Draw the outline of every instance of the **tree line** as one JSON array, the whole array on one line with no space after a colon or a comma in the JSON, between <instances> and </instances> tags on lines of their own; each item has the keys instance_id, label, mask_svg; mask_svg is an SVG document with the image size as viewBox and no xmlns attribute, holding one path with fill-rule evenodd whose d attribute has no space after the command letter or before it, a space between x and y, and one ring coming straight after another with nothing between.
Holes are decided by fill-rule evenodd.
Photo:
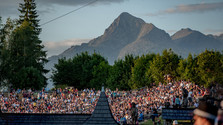
<instances>
[{"instance_id":1,"label":"tree line","mask_svg":"<svg viewBox=\"0 0 223 125\"><path fill-rule=\"evenodd\" d=\"M52 77L55 85L63 85L72 86L76 87L80 89L87 88L93 88L100 89L103 83L107 87L114 89L118 88L122 90L126 90L135 89L147 86L151 86L151 83L155 83L157 84L160 82L165 83L170 82L170 80L189 80L192 82L200 85L209 86L216 83L223 84L223 53L218 51L210 50L206 50L200 54L196 55L189 54L187 58L184 59L180 56L175 53L170 49L168 50L166 49L160 54L149 53L145 55L140 56L126 55L121 61L121 59L114 62L114 65L109 65L108 61L103 57L100 54L94 53L91 55L86 52L77 55L72 58L68 59L65 58L59 59L58 64L55 64ZM165 76L169 76L172 78L168 80Z\"/></svg>"}]
</instances>

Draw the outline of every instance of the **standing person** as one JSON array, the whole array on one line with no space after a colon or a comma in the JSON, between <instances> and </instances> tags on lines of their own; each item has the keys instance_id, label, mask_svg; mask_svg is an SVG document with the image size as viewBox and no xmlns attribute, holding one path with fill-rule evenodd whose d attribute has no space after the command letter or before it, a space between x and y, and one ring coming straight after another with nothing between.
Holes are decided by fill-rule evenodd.
<instances>
[{"instance_id":1,"label":"standing person","mask_svg":"<svg viewBox=\"0 0 223 125\"><path fill-rule=\"evenodd\" d=\"M138 116L138 108L137 110L136 105L133 101L132 103L131 113L132 123L132 124L136 125Z\"/></svg>"},{"instance_id":2,"label":"standing person","mask_svg":"<svg viewBox=\"0 0 223 125\"><path fill-rule=\"evenodd\" d=\"M189 93L188 94L188 99L190 108L192 105L193 100L192 99L193 89L190 89Z\"/></svg>"},{"instance_id":3,"label":"standing person","mask_svg":"<svg viewBox=\"0 0 223 125\"><path fill-rule=\"evenodd\" d=\"M153 107L152 112L151 118L153 122L153 125L157 124L156 123L156 118L158 117L158 113L156 108L154 108Z\"/></svg>"},{"instance_id":4,"label":"standing person","mask_svg":"<svg viewBox=\"0 0 223 125\"><path fill-rule=\"evenodd\" d=\"M188 98L188 93L186 89L182 88L183 94L183 101L182 106L183 108L187 108L188 104L188 100L187 96Z\"/></svg>"},{"instance_id":5,"label":"standing person","mask_svg":"<svg viewBox=\"0 0 223 125\"><path fill-rule=\"evenodd\" d=\"M178 95L177 94L175 101L176 108L180 108L180 100Z\"/></svg>"}]
</instances>

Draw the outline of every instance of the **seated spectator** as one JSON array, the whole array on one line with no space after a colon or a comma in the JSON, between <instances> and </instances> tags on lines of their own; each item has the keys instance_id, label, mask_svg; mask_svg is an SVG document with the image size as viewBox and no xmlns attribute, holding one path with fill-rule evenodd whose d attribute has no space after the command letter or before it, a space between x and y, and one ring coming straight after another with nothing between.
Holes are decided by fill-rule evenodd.
<instances>
[{"instance_id":1,"label":"seated spectator","mask_svg":"<svg viewBox=\"0 0 223 125\"><path fill-rule=\"evenodd\" d=\"M127 125L127 121L125 117L124 118L124 114L120 120L120 124L125 125Z\"/></svg>"},{"instance_id":2,"label":"seated spectator","mask_svg":"<svg viewBox=\"0 0 223 125\"><path fill-rule=\"evenodd\" d=\"M141 110L139 116L138 121L141 122L144 120L144 116L142 111Z\"/></svg>"}]
</instances>

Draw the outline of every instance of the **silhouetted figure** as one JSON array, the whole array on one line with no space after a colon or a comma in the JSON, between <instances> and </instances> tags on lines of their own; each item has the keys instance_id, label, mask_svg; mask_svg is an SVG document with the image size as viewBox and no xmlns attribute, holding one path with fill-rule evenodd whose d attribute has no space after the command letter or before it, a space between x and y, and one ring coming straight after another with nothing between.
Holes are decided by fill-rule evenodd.
<instances>
[{"instance_id":1,"label":"silhouetted figure","mask_svg":"<svg viewBox=\"0 0 223 125\"><path fill-rule=\"evenodd\" d=\"M153 125L157 124L156 123L156 118L158 118L158 113L157 109L153 108L153 109L152 113L151 118L153 122Z\"/></svg>"},{"instance_id":2,"label":"silhouetted figure","mask_svg":"<svg viewBox=\"0 0 223 125\"><path fill-rule=\"evenodd\" d=\"M184 97L183 100L182 106L183 108L187 108L188 106L188 99Z\"/></svg>"},{"instance_id":3,"label":"silhouetted figure","mask_svg":"<svg viewBox=\"0 0 223 125\"><path fill-rule=\"evenodd\" d=\"M133 101L131 111L132 124L136 125L137 120L138 116L138 108L137 110L136 105Z\"/></svg>"},{"instance_id":4,"label":"silhouetted figure","mask_svg":"<svg viewBox=\"0 0 223 125\"><path fill-rule=\"evenodd\" d=\"M5 119L1 110L1 105L0 107L0 117L3 121Z\"/></svg>"},{"instance_id":5,"label":"silhouetted figure","mask_svg":"<svg viewBox=\"0 0 223 125\"><path fill-rule=\"evenodd\" d=\"M168 98L165 102L165 108L169 108L170 107L170 103Z\"/></svg>"}]
</instances>

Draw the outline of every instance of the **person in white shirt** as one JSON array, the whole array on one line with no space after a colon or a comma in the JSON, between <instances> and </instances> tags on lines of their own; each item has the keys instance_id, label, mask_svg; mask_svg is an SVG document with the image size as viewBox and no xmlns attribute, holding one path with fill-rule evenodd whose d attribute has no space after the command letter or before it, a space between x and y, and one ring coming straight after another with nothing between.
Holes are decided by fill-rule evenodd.
<instances>
[{"instance_id":1,"label":"person in white shirt","mask_svg":"<svg viewBox=\"0 0 223 125\"><path fill-rule=\"evenodd\" d=\"M190 106L192 106L192 102L193 100L192 99L193 89L191 89L188 94L189 107Z\"/></svg>"}]
</instances>

